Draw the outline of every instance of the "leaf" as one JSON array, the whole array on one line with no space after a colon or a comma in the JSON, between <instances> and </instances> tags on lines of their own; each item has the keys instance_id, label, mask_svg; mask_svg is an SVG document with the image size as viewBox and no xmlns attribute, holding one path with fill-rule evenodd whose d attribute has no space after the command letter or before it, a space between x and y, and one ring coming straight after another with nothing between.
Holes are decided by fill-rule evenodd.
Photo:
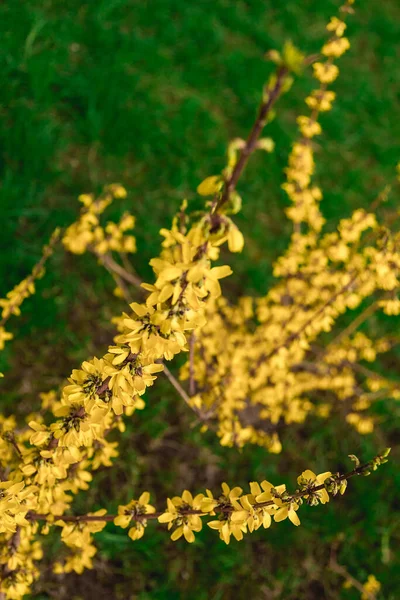
<instances>
[{"instance_id":1,"label":"leaf","mask_svg":"<svg viewBox=\"0 0 400 600\"><path fill-rule=\"evenodd\" d=\"M207 196L212 195L220 191L221 187L222 187L223 181L220 176L210 176L201 182L197 188L198 193L203 196Z\"/></svg>"},{"instance_id":2,"label":"leaf","mask_svg":"<svg viewBox=\"0 0 400 600\"><path fill-rule=\"evenodd\" d=\"M300 50L295 47L291 40L285 42L283 49L282 56L283 62L288 69L296 74L300 74L302 72L304 65L304 60L305 56Z\"/></svg>"},{"instance_id":3,"label":"leaf","mask_svg":"<svg viewBox=\"0 0 400 600\"><path fill-rule=\"evenodd\" d=\"M360 461L357 456L353 455L355 454L351 454L347 456L354 462L357 468L360 466Z\"/></svg>"}]
</instances>

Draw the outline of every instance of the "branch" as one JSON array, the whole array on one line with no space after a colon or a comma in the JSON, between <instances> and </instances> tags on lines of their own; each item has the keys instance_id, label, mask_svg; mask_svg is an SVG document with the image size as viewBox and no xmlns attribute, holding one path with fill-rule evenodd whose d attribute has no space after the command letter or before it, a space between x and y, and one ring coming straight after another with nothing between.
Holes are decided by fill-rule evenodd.
<instances>
[{"instance_id":1,"label":"branch","mask_svg":"<svg viewBox=\"0 0 400 600\"><path fill-rule=\"evenodd\" d=\"M239 158L233 169L232 173L226 182L222 196L214 206L213 214L219 211L225 203L229 201L231 195L234 190L239 179L248 162L249 156L253 153L256 148L257 141L263 129L266 124L272 108L282 92L285 79L288 74L288 69L283 66L278 69L275 83L273 87L269 92L268 97L261 105L256 119L246 141L244 146L241 151Z\"/></svg>"},{"instance_id":2,"label":"branch","mask_svg":"<svg viewBox=\"0 0 400 600\"><path fill-rule=\"evenodd\" d=\"M190 398L186 391L184 389L165 364L164 365L164 370L163 372L169 380L181 397L189 407L193 410L193 407L190 402Z\"/></svg>"},{"instance_id":3,"label":"branch","mask_svg":"<svg viewBox=\"0 0 400 600\"><path fill-rule=\"evenodd\" d=\"M104 266L118 275L126 281L134 285L144 294L144 290L141 286L142 282L139 277L129 272L120 265L108 254L100 256L99 257L101 261Z\"/></svg>"},{"instance_id":4,"label":"branch","mask_svg":"<svg viewBox=\"0 0 400 600\"><path fill-rule=\"evenodd\" d=\"M114 514L102 515L69 515L65 516L61 515L56 516L52 515L48 515L31 511L28 513L26 518L33 521L38 520L48 520L49 516L52 522L59 520L66 522L93 522L97 521L104 522L112 522L118 515ZM372 461L359 465L352 470L345 474L334 476L337 483L342 482L356 476L364 474L368 474L375 460L382 458L379 454ZM314 486L309 486L305 489L294 493L285 497L280 498L283 502L289 504L294 501L313 494L321 490L326 489L325 483ZM157 511L153 513L146 513L132 516L132 521L139 521L151 519L156 519L165 511ZM200 515L204 516L208 514L200 510L188 509L181 508L180 515ZM224 505L213 509L222 514L228 514L234 511L233 507L229 505ZM274 500L255 503L251 506L256 509L274 505ZM385 458L382 462L386 462Z\"/></svg>"},{"instance_id":5,"label":"branch","mask_svg":"<svg viewBox=\"0 0 400 600\"><path fill-rule=\"evenodd\" d=\"M133 298L132 298L128 289L126 286L124 281L121 276L114 271L107 263L105 260L106 256L97 255L99 260L104 268L108 271L113 278L117 286L122 290L125 300L129 303L133 302Z\"/></svg>"}]
</instances>

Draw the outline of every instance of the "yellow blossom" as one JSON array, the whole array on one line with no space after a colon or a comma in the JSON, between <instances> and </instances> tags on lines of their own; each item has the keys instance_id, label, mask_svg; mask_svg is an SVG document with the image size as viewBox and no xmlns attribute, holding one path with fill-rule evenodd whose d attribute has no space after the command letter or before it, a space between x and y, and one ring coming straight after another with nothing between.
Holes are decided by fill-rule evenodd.
<instances>
[{"instance_id":1,"label":"yellow blossom","mask_svg":"<svg viewBox=\"0 0 400 600\"><path fill-rule=\"evenodd\" d=\"M337 66L328 62L323 63L317 62L313 64L314 75L317 80L324 84L329 84L333 82L338 76L339 70Z\"/></svg>"},{"instance_id":2,"label":"yellow blossom","mask_svg":"<svg viewBox=\"0 0 400 600\"><path fill-rule=\"evenodd\" d=\"M138 500L133 500L126 505L122 505L118 507L118 515L114 520L114 524L123 528L126 528L133 521L132 525L129 530L128 534L131 539L134 540L140 539L143 535L147 522L145 515L154 513L156 510L153 506L149 504L150 496L149 492L143 492Z\"/></svg>"},{"instance_id":3,"label":"yellow blossom","mask_svg":"<svg viewBox=\"0 0 400 600\"><path fill-rule=\"evenodd\" d=\"M158 517L159 523L168 523L168 530L174 529L171 535L172 540L177 540L183 535L188 543L192 543L195 539L194 532L199 532L202 528L202 524L201 517L203 514L202 506L203 494L199 494L194 497L189 491L185 490L181 497L177 496L167 500L167 507L165 512Z\"/></svg>"},{"instance_id":4,"label":"yellow blossom","mask_svg":"<svg viewBox=\"0 0 400 600\"><path fill-rule=\"evenodd\" d=\"M362 600L367 600L371 598L371 596L375 596L380 591L381 587L381 585L374 575L369 575L367 580L368 581L363 584L363 590L362 597L361 595Z\"/></svg>"}]
</instances>

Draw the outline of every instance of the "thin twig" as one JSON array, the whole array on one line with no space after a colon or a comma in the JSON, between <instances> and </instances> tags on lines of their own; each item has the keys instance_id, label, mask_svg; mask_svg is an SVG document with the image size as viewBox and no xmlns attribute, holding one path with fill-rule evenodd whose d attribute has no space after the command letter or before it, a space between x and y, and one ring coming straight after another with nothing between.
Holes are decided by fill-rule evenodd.
<instances>
[{"instance_id":1,"label":"thin twig","mask_svg":"<svg viewBox=\"0 0 400 600\"><path fill-rule=\"evenodd\" d=\"M340 565L337 561L336 554L337 556L337 550L338 542L332 546L331 551L330 560L328 566L330 570L340 575L350 582L352 586L358 590L362 594L363 598L368 598L368 600L376 600L376 595L372 593L367 592L364 587L363 584L351 575L344 566Z\"/></svg>"},{"instance_id":2,"label":"thin twig","mask_svg":"<svg viewBox=\"0 0 400 600\"><path fill-rule=\"evenodd\" d=\"M114 271L104 260L103 256L99 255L98 257L100 261L103 266L110 274L113 278L116 284L122 291L125 299L128 303L132 303L133 299L124 281L121 276L114 272Z\"/></svg>"},{"instance_id":3,"label":"thin twig","mask_svg":"<svg viewBox=\"0 0 400 600\"><path fill-rule=\"evenodd\" d=\"M134 285L143 292L144 292L143 288L141 287L142 281L135 275L129 272L120 265L115 261L113 259L109 254L101 256L102 263L121 277L128 282Z\"/></svg>"},{"instance_id":4,"label":"thin twig","mask_svg":"<svg viewBox=\"0 0 400 600\"><path fill-rule=\"evenodd\" d=\"M164 373L171 383L176 390L188 406L192 409L194 408L191 404L189 395L187 393L181 385L165 364L164 365Z\"/></svg>"},{"instance_id":5,"label":"thin twig","mask_svg":"<svg viewBox=\"0 0 400 600\"><path fill-rule=\"evenodd\" d=\"M230 197L233 192L240 177L246 166L250 156L256 148L257 141L267 121L269 115L273 106L279 97L282 91L285 79L288 74L288 69L283 66L278 69L275 83L273 87L269 92L267 100L261 104L256 120L241 151L239 158L229 178L226 182L221 198L217 201L213 212L216 213L225 203L229 201Z\"/></svg>"}]
</instances>

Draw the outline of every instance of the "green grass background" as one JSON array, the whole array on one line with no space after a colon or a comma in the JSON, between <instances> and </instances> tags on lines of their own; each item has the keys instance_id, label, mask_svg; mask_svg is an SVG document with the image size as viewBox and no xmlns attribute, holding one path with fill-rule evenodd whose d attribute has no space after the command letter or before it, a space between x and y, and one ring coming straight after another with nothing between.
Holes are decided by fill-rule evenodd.
<instances>
[{"instance_id":1,"label":"green grass background","mask_svg":"<svg viewBox=\"0 0 400 600\"><path fill-rule=\"evenodd\" d=\"M88 2L72 0L7 0L0 5L0 161L1 246L0 263L0 298L29 272L55 225L68 226L78 212L77 194L97 190L114 180L126 185L130 195L110 212L117 215L126 207L136 215L139 252L132 261L143 279L152 276L147 262L159 252L159 228L168 225L182 198L194 199L198 182L223 168L227 140L245 135L253 121L262 86L273 67L262 58L268 49L281 47L288 37L307 54L317 52L325 37L325 23L338 8L337 0L212 0L101 0ZM95 572L58 579L46 572L32 598L165 599L314 599L359 598L358 591L342 589L343 580L327 568L331 549L341 535L338 559L361 583L373 572L383 584L381 598L394 600L400 597L399 524L400 477L396 463L400 452L395 448L393 460L371 478L354 480L344 498L315 509L303 508L299 530L286 522L226 546L206 527L193 545L170 541L164 531L150 525L144 539L135 543L111 524L97 537L99 549ZM192 426L193 417L161 379L148 395L146 409L129 420L116 468L99 473L90 492L77 498L76 512L104 506L112 508L149 489L159 501L186 488L200 491L207 486L217 489L220 481L244 485L251 480L265 478L290 485L305 467L320 471L350 467L345 455L355 453L364 459L398 440L399 408L390 400L375 407L381 422L376 434L361 438L337 416L327 422L313 421L284 433L285 453L276 458L255 447L239 451L220 447L211 434L203 436ZM340 62L341 75L334 88L338 95L333 111L322 118L324 136L319 139L317 177L324 190L323 210L330 226L359 206L367 207L392 175L400 156L400 3L396 0L359 2L347 28L353 46ZM125 307L112 295L113 283L91 257L72 257L57 251L35 296L25 303L22 317L9 324L16 338L1 355L3 409L25 414L37 406L37 394L57 385L82 358L103 353L113 333L108 319ZM245 202L238 222L247 240L243 255L229 258L235 273L225 287L230 295L264 293L271 280L271 263L284 249L291 231L283 212L287 202L280 186L298 115L313 84L309 72L298 79L280 103L277 117L267 130L276 142L275 154L255 156L238 186ZM398 320L372 319L368 332L398 329ZM379 366L384 372L399 373L399 356L395 352ZM57 545L49 544L48 555L58 551ZM390 201L395 209L399 195Z\"/></svg>"}]
</instances>

